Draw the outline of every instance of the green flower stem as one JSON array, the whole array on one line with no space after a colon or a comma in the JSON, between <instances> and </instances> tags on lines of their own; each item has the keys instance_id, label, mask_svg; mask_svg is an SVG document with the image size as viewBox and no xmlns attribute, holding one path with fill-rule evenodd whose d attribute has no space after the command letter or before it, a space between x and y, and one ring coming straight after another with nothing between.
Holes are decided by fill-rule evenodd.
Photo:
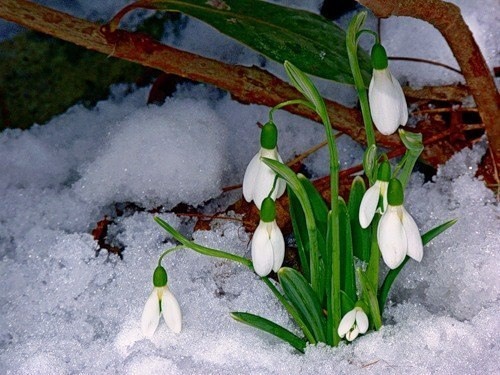
<instances>
[{"instance_id":1,"label":"green flower stem","mask_svg":"<svg viewBox=\"0 0 500 375\"><path fill-rule=\"evenodd\" d=\"M275 111L283 108L290 105L295 105L299 104L303 105L307 107L313 111L315 111L315 107L310 103L309 102L302 99L292 99L294 100L289 100L281 103L272 108L269 113L269 120L274 123L273 116L273 115Z\"/></svg>"},{"instance_id":2,"label":"green flower stem","mask_svg":"<svg viewBox=\"0 0 500 375\"><path fill-rule=\"evenodd\" d=\"M365 301L370 307L371 320L374 328L376 330L380 329L382 325L381 314L381 309L378 303L377 293L378 291L378 285L380 261L380 251L377 240L377 231L380 215L376 214L371 224L372 232L371 241L370 260L366 272L364 276L366 281L365 285L365 290L363 290Z\"/></svg>"},{"instance_id":3,"label":"green flower stem","mask_svg":"<svg viewBox=\"0 0 500 375\"><path fill-rule=\"evenodd\" d=\"M330 200L332 216L331 225L332 237L332 271L330 296L327 296L333 304L333 325L334 329L333 336L333 345L337 346L340 341L337 331L341 318L341 297L340 293L341 289L340 270L340 250L339 223L339 206L338 202L339 190L339 159L338 152L329 116L324 102L318 92L318 98L316 98L316 111L321 118L325 128L326 136L329 150L330 178Z\"/></svg>"},{"instance_id":4,"label":"green flower stem","mask_svg":"<svg viewBox=\"0 0 500 375\"><path fill-rule=\"evenodd\" d=\"M209 256L214 257L231 260L239 263L250 268L253 271L253 266L252 262L248 259L241 257L237 255L214 249L209 248L195 243L195 242L189 240L183 236L178 232L171 226L166 222L157 216L153 218L159 225L169 233L178 241L183 245L201 254Z\"/></svg>"},{"instance_id":5,"label":"green flower stem","mask_svg":"<svg viewBox=\"0 0 500 375\"><path fill-rule=\"evenodd\" d=\"M398 168L401 168L401 172L398 171L397 177L401 182L404 188L406 187L411 175L413 169L415 164L424 148L422 141L422 134L418 133L414 133L408 132L400 128L398 132L401 139L407 150L404 157L400 164L403 163L402 169L399 165ZM396 173L393 175L396 176Z\"/></svg>"},{"instance_id":6,"label":"green flower stem","mask_svg":"<svg viewBox=\"0 0 500 375\"><path fill-rule=\"evenodd\" d=\"M273 182L272 188L267 197L270 198L271 198L272 195L276 187L279 176L277 175L276 175Z\"/></svg>"},{"instance_id":7,"label":"green flower stem","mask_svg":"<svg viewBox=\"0 0 500 375\"><path fill-rule=\"evenodd\" d=\"M359 65L357 52L358 50L358 37L360 36L361 32L358 32L363 25L365 21L367 13L364 11L353 17L348 28L346 38L346 45L350 64L357 93L360 101L360 105L364 122L367 141L367 146L369 147L376 144L374 129L371 117L366 87L362 77L361 71ZM366 33L366 29L361 31Z\"/></svg>"},{"instance_id":8,"label":"green flower stem","mask_svg":"<svg viewBox=\"0 0 500 375\"><path fill-rule=\"evenodd\" d=\"M371 242L370 257L369 262L366 273L371 285L377 290L378 288L378 281L380 258L380 252L378 244L377 235L378 224L380 220L380 215L376 214L372 221L371 227L372 233L371 238Z\"/></svg>"},{"instance_id":9,"label":"green flower stem","mask_svg":"<svg viewBox=\"0 0 500 375\"><path fill-rule=\"evenodd\" d=\"M162 259L168 254L175 251L185 248L186 247L182 245L178 245L174 247L166 250L160 255L158 262L158 266L161 266Z\"/></svg>"},{"instance_id":10,"label":"green flower stem","mask_svg":"<svg viewBox=\"0 0 500 375\"><path fill-rule=\"evenodd\" d=\"M332 270L331 289L329 295L327 295L327 305L333 305L333 343L336 347L340 341L337 331L341 319L340 274L340 248L339 227L339 206L338 202L339 182L339 158L330 120L325 104L321 96L309 77L289 62L285 60L284 67L292 83L309 101L322 120L324 125L329 149L330 163L330 197L332 218L330 226L332 245ZM314 280L313 275L311 272L311 280ZM315 289L313 283L313 288L317 293L318 289ZM311 263L311 271L313 267Z\"/></svg>"}]
</instances>

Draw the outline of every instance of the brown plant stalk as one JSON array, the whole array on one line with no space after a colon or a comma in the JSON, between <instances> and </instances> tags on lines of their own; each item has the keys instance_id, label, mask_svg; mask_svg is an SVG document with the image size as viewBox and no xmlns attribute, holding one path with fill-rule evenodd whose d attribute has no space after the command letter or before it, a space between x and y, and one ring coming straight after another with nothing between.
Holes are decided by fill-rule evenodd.
<instances>
[{"instance_id":1,"label":"brown plant stalk","mask_svg":"<svg viewBox=\"0 0 500 375\"><path fill-rule=\"evenodd\" d=\"M469 28L465 22L458 6L441 0L356 0L361 4L372 10L377 17L385 18L392 16L407 16L423 20L433 25L443 35L454 55L461 70L470 92L473 96L476 103L482 120L485 125L487 136L496 162L500 163L500 96L491 73Z\"/></svg>"},{"instance_id":2,"label":"brown plant stalk","mask_svg":"<svg viewBox=\"0 0 500 375\"><path fill-rule=\"evenodd\" d=\"M284 101L302 97L294 88L273 75L259 68L231 65L183 51L161 44L146 35L119 30L111 32L108 27L91 22L24 0L0 0L0 17L32 29L107 55L127 60L200 82L208 83L230 92L233 98L243 103L261 104L272 107ZM364 133L360 113L355 109L348 108L332 101L328 101L328 108L334 127L350 135L355 141L364 142ZM318 121L316 114L302 106L292 106L285 109L291 112ZM377 140L384 146L390 148L400 145L398 137L381 137Z\"/></svg>"},{"instance_id":3,"label":"brown plant stalk","mask_svg":"<svg viewBox=\"0 0 500 375\"><path fill-rule=\"evenodd\" d=\"M201 82L208 83L230 92L233 98L243 103L261 104L272 107L284 101L300 97L299 93L291 86L269 73L256 67L246 67L227 64L170 47L157 42L146 35L119 30L111 32L106 27L24 0L0 0L0 17L32 29L107 55L124 59L180 76ZM364 132L359 110L348 108L332 101L326 100L332 123L335 128L347 134L359 143L364 143ZM381 146L389 148L401 146L398 136L383 137L379 135L376 140ZM306 108L299 106L286 107L289 112L318 121L317 116Z\"/></svg>"},{"instance_id":4,"label":"brown plant stalk","mask_svg":"<svg viewBox=\"0 0 500 375\"><path fill-rule=\"evenodd\" d=\"M137 63L196 81L207 83L228 91L234 99L244 103L262 104L271 107L284 101L297 98L301 96L294 88L273 75L259 68L227 64L173 48L154 41L147 35L119 30L111 32L108 27L91 22L24 0L0 0L0 17L26 27L98 52ZM365 141L364 130L360 113L357 109L349 108L329 100L325 100L333 127L346 134L363 145ZM445 86L425 88L421 90L405 89L408 98L421 99L453 100L460 101L467 93L467 89L462 87ZM425 150L421 158L434 166L445 161L454 150L448 140L444 140L437 150ZM377 133L377 141L380 146L390 149L402 147L398 136L382 136ZM290 112L319 122L317 115L303 106L292 106L284 109ZM425 137L432 137L443 129L423 126L420 130Z\"/></svg>"}]
</instances>

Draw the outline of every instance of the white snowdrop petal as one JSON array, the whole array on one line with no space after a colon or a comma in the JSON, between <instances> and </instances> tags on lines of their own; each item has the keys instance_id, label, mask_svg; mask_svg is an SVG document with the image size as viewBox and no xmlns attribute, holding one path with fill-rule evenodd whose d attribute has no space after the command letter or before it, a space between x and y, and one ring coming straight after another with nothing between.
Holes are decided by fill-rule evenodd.
<instances>
[{"instance_id":1,"label":"white snowdrop petal","mask_svg":"<svg viewBox=\"0 0 500 375\"><path fill-rule=\"evenodd\" d=\"M280 269L283 263L285 252L285 244L282 232L274 220L271 224L272 224L272 230L270 239L273 251L273 271L276 272Z\"/></svg>"},{"instance_id":2,"label":"white snowdrop petal","mask_svg":"<svg viewBox=\"0 0 500 375\"><path fill-rule=\"evenodd\" d=\"M281 178L278 178L277 184L276 186L275 193L273 193L273 199L275 200L283 195L286 190L286 186L287 186L286 182Z\"/></svg>"},{"instance_id":3,"label":"white snowdrop petal","mask_svg":"<svg viewBox=\"0 0 500 375\"><path fill-rule=\"evenodd\" d=\"M407 249L407 242L406 235L398 214L398 207L394 207L389 205L387 210L380 220L377 232L377 238L380 250L384 261L389 268L394 269L398 267L403 261L406 255Z\"/></svg>"},{"instance_id":4,"label":"white snowdrop petal","mask_svg":"<svg viewBox=\"0 0 500 375\"><path fill-rule=\"evenodd\" d=\"M243 191L243 195L246 201L249 202L253 200L253 193L259 169L261 163L260 158L260 151L252 159L248 165L244 175L243 181L243 185L242 189Z\"/></svg>"},{"instance_id":5,"label":"white snowdrop petal","mask_svg":"<svg viewBox=\"0 0 500 375\"><path fill-rule=\"evenodd\" d=\"M363 197L360 205L359 214L359 221L362 228L367 228L370 224L375 214L377 207L380 195L380 184L377 180L374 185L369 188L365 193Z\"/></svg>"},{"instance_id":6,"label":"white snowdrop petal","mask_svg":"<svg viewBox=\"0 0 500 375\"><path fill-rule=\"evenodd\" d=\"M162 313L166 323L170 330L175 333L180 333L182 328L182 316L179 304L177 300L171 291L167 287L163 293L162 302L161 300Z\"/></svg>"},{"instance_id":7,"label":"white snowdrop petal","mask_svg":"<svg viewBox=\"0 0 500 375\"><path fill-rule=\"evenodd\" d=\"M144 336L149 337L153 336L159 323L160 317L160 305L158 297L156 287L148 298L145 304L141 318L141 330Z\"/></svg>"},{"instance_id":8,"label":"white snowdrop petal","mask_svg":"<svg viewBox=\"0 0 500 375\"><path fill-rule=\"evenodd\" d=\"M400 98L395 91L391 76L387 69L382 70L374 70L371 82L369 88L369 102L372 118L375 125L381 134L388 135L394 133L397 129L399 125L400 115Z\"/></svg>"},{"instance_id":9,"label":"white snowdrop petal","mask_svg":"<svg viewBox=\"0 0 500 375\"><path fill-rule=\"evenodd\" d=\"M369 321L367 316L365 312L360 308L357 308L356 317L356 324L358 328L360 333L365 334L368 329L369 325Z\"/></svg>"},{"instance_id":10,"label":"white snowdrop petal","mask_svg":"<svg viewBox=\"0 0 500 375\"><path fill-rule=\"evenodd\" d=\"M380 195L382 195L383 199L382 206L383 204L383 211L381 212L385 212L387 209L388 204L387 193L388 185L389 183L385 181L380 181Z\"/></svg>"},{"instance_id":11,"label":"white snowdrop petal","mask_svg":"<svg viewBox=\"0 0 500 375\"><path fill-rule=\"evenodd\" d=\"M398 96L399 108L400 113L399 114L399 124L402 125L406 125L406 124L408 120L408 109L406 99L404 93L400 84L398 80L391 74L392 82L393 80L394 89Z\"/></svg>"},{"instance_id":12,"label":"white snowdrop petal","mask_svg":"<svg viewBox=\"0 0 500 375\"><path fill-rule=\"evenodd\" d=\"M412 217L403 207L402 224L406 234L407 240L407 255L415 260L420 262L423 257L423 245L419 230L417 225Z\"/></svg>"},{"instance_id":13,"label":"white snowdrop petal","mask_svg":"<svg viewBox=\"0 0 500 375\"><path fill-rule=\"evenodd\" d=\"M274 261L272 245L265 225L262 221L257 228L252 239L251 250L253 266L255 271L259 276L263 277L268 275L272 271Z\"/></svg>"},{"instance_id":14,"label":"white snowdrop petal","mask_svg":"<svg viewBox=\"0 0 500 375\"><path fill-rule=\"evenodd\" d=\"M259 169L254 190L253 199L255 204L259 210L261 209L262 201L268 196L273 186L276 175L268 166L261 162L262 163ZM274 197L276 193L276 189L272 196Z\"/></svg>"},{"instance_id":15,"label":"white snowdrop petal","mask_svg":"<svg viewBox=\"0 0 500 375\"><path fill-rule=\"evenodd\" d=\"M346 337L346 338L348 341L352 341L358 336L360 331L359 331L358 327L356 327L351 331L347 332Z\"/></svg>"},{"instance_id":16,"label":"white snowdrop petal","mask_svg":"<svg viewBox=\"0 0 500 375\"><path fill-rule=\"evenodd\" d=\"M356 310L353 309L344 315L345 316L341 319L337 332L338 334L341 338L345 336L351 329L355 322L356 316Z\"/></svg>"}]
</instances>

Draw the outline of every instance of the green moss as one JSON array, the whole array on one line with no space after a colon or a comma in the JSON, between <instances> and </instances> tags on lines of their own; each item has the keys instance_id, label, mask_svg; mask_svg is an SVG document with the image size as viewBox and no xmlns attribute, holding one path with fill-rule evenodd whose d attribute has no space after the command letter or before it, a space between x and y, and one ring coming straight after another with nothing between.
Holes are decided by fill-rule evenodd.
<instances>
[{"instance_id":1,"label":"green moss","mask_svg":"<svg viewBox=\"0 0 500 375\"><path fill-rule=\"evenodd\" d=\"M33 32L26 31L9 40L0 43L0 131L6 128L27 128L35 123L42 124L48 121L55 115L62 113L76 103L81 103L87 107L92 107L98 101L106 98L109 94L109 86L119 82L148 84L151 80L151 69L147 69L139 65L91 51L66 42ZM185 19L166 13L154 15L146 20L138 27L138 31L147 33L154 38L160 38L165 28L175 36L185 25Z\"/></svg>"},{"instance_id":2,"label":"green moss","mask_svg":"<svg viewBox=\"0 0 500 375\"><path fill-rule=\"evenodd\" d=\"M0 130L7 127L18 128L26 128L35 123L43 123L75 104L79 102L91 106L108 95L110 85L119 82L133 82L144 73L144 68L139 65L123 61L81 48L75 45L32 32L25 32L0 44Z\"/></svg>"}]
</instances>

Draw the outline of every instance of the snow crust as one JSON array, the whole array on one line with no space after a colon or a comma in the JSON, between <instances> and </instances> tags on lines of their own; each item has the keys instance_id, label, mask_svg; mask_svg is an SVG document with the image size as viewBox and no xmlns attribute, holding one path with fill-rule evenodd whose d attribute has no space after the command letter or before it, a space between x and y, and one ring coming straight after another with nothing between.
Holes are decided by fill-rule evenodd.
<instances>
[{"instance_id":1,"label":"snow crust","mask_svg":"<svg viewBox=\"0 0 500 375\"><path fill-rule=\"evenodd\" d=\"M169 273L169 286L179 301L183 314L183 332L173 335L162 321L151 341L141 336L139 321L144 304L152 288L152 273L160 253L175 243L153 220L152 214L142 210L118 217L108 231L112 239L124 246L123 260L102 250L96 257L97 245L89 232L97 222L129 201L146 210L162 205L165 210L186 202L210 213L238 199L240 192L219 196L224 186L241 183L245 166L259 147L257 122L267 122L267 107L238 104L228 96L208 86L185 84L161 107L145 105L148 90L115 85L111 97L90 110L76 105L47 124L24 131L8 130L0 133L0 304L0 374L282 374L500 374L498 362L500 338L499 307L499 209L493 195L475 175L478 163L485 150L485 143L459 153L440 169L434 180L426 183L418 172L413 175L406 196L406 206L423 232L449 219L458 218L457 224L425 247L422 263L409 262L390 295L384 327L339 347L310 346L303 355L269 335L232 321L230 311L245 311L259 314L298 332L285 311L258 277L242 266L226 261L207 258L186 249L167 255L163 263ZM322 128L316 124L281 111L274 116L280 132L279 145L281 154L286 161L325 139ZM211 231L197 231L191 235L199 243L249 257L249 236L237 219L216 221ZM342 169L360 162L363 149L345 136L338 138ZM315 177L327 173L326 153L324 149L305 160L307 170ZM193 221L168 212L159 215L183 233L192 234ZM251 60L272 66L244 49L226 54L237 61ZM425 66L413 71L427 83L439 82ZM194 43L193 33L206 32L194 25L180 44ZM461 2L470 19L481 19L470 4ZM393 40L413 38L415 30L411 28L405 33L393 34ZM393 23L403 31L409 26L406 21ZM481 27L485 39L488 44L490 29ZM337 91L319 82L331 95ZM214 37L222 47L226 41ZM213 49L222 53L217 43Z\"/></svg>"}]
</instances>

